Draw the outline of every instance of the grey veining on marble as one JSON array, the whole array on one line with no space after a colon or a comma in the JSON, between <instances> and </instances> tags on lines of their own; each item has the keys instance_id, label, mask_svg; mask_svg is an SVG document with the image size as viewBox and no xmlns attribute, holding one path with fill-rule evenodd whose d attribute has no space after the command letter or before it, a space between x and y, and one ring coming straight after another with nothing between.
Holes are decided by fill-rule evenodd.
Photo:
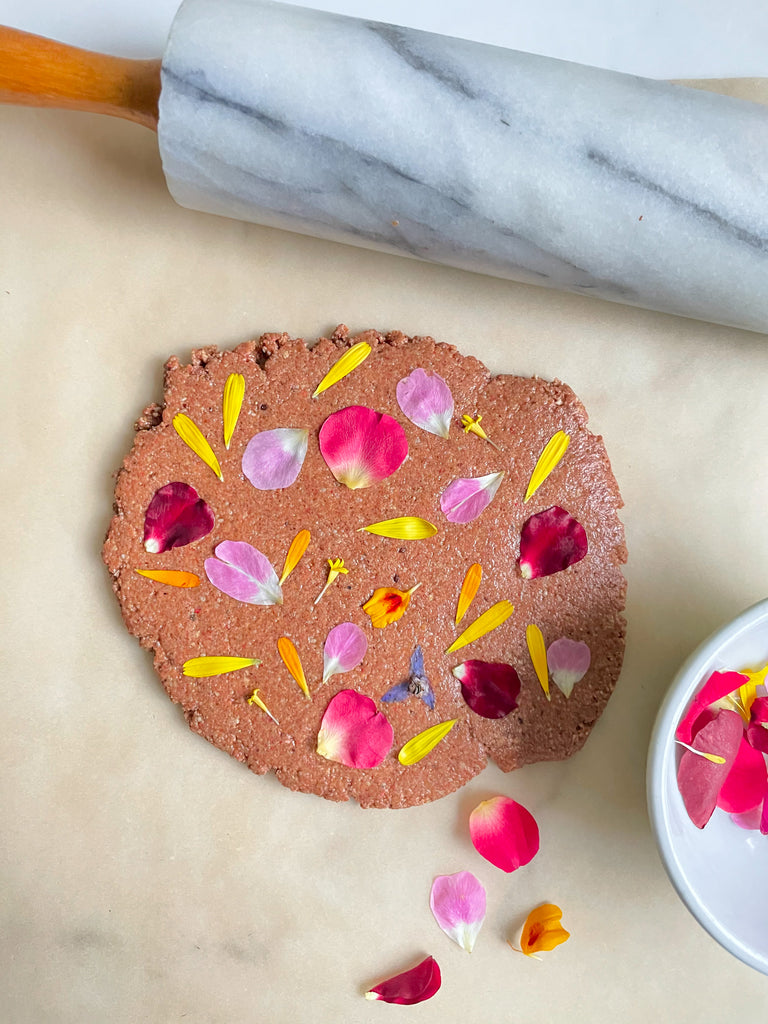
<instances>
[{"instance_id":1,"label":"grey veining on marble","mask_svg":"<svg viewBox=\"0 0 768 1024\"><path fill-rule=\"evenodd\" d=\"M696 90L438 35L259 0L186 0L175 20L163 62L159 138L164 169L172 195L183 206L498 276L768 333L768 111L760 105Z\"/></svg>"}]
</instances>

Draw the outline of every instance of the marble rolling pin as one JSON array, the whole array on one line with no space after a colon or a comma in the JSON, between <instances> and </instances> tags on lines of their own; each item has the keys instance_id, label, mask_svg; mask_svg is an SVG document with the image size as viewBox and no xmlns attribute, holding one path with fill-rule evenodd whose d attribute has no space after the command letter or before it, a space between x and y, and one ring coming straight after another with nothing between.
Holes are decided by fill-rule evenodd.
<instances>
[{"instance_id":1,"label":"marble rolling pin","mask_svg":"<svg viewBox=\"0 0 768 1024\"><path fill-rule=\"evenodd\" d=\"M185 0L176 16L162 63L104 57L7 30L0 37L0 98L10 102L77 107L125 116L156 129L170 193L182 206L474 271L768 333L768 108L698 90L404 28L260 0Z\"/></svg>"}]
</instances>

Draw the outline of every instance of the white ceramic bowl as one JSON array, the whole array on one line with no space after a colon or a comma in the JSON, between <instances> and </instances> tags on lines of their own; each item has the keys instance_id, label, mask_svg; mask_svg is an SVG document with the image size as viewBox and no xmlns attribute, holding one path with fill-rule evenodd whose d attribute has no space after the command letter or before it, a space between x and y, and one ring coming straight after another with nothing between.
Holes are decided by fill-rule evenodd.
<instances>
[{"instance_id":1,"label":"white ceramic bowl","mask_svg":"<svg viewBox=\"0 0 768 1024\"><path fill-rule=\"evenodd\" d=\"M647 768L647 797L651 823L664 866L677 893L702 926L726 949L747 964L768 975L768 836L738 828L726 813L717 808L703 831L696 828L688 817L677 786L676 775L680 748L674 741L675 728L694 695L712 671L762 667L768 660L768 599L753 606L708 638L687 660L674 679L659 712L652 735Z\"/></svg>"}]
</instances>

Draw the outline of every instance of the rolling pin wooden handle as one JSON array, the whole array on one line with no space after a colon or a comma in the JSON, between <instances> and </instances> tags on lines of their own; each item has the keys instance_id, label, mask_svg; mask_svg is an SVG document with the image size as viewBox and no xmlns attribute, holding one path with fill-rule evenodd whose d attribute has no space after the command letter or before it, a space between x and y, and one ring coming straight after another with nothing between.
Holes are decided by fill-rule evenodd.
<instances>
[{"instance_id":1,"label":"rolling pin wooden handle","mask_svg":"<svg viewBox=\"0 0 768 1024\"><path fill-rule=\"evenodd\" d=\"M161 60L137 60L115 57L84 50L15 29L0 26L0 103L72 109L101 113L130 120L157 131Z\"/></svg>"}]
</instances>

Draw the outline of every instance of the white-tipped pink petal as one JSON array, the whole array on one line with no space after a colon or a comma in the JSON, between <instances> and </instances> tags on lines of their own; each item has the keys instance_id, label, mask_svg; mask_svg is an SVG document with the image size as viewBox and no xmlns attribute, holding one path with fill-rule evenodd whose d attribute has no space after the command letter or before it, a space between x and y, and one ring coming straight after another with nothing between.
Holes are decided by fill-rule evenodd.
<instances>
[{"instance_id":1,"label":"white-tipped pink petal","mask_svg":"<svg viewBox=\"0 0 768 1024\"><path fill-rule=\"evenodd\" d=\"M383 713L379 711L375 702L366 695L347 689L336 694L329 703L323 716L317 742L317 753L328 760L337 762L353 768L367 769L376 767L383 762L393 745L394 733L391 725Z\"/></svg>"},{"instance_id":2,"label":"white-tipped pink petal","mask_svg":"<svg viewBox=\"0 0 768 1024\"><path fill-rule=\"evenodd\" d=\"M308 449L308 433L307 429L278 428L255 434L249 441L242 458L242 469L244 474L254 487L261 490L285 489L295 482L302 467Z\"/></svg>"},{"instance_id":3,"label":"white-tipped pink petal","mask_svg":"<svg viewBox=\"0 0 768 1024\"><path fill-rule=\"evenodd\" d=\"M468 952L472 951L486 915L486 892L483 886L471 872L463 871L451 875L435 877L430 895L430 906L437 922L446 935Z\"/></svg>"},{"instance_id":4,"label":"white-tipped pink petal","mask_svg":"<svg viewBox=\"0 0 768 1024\"><path fill-rule=\"evenodd\" d=\"M357 667L362 661L367 651L368 641L362 629L357 625L351 622L344 622L331 629L326 639L324 647L324 668L323 679L324 683L335 674L347 672Z\"/></svg>"},{"instance_id":5,"label":"white-tipped pink petal","mask_svg":"<svg viewBox=\"0 0 768 1024\"><path fill-rule=\"evenodd\" d=\"M591 660L591 654L589 646L585 642L574 641L566 637L562 637L551 644L547 650L547 662L548 668L554 682L567 698L571 695L574 685L582 679L589 668Z\"/></svg>"},{"instance_id":6,"label":"white-tipped pink petal","mask_svg":"<svg viewBox=\"0 0 768 1024\"><path fill-rule=\"evenodd\" d=\"M530 862L539 850L539 831L536 821L527 809L510 798L498 796L482 802L470 813L469 826L471 840L477 851L492 864L509 873Z\"/></svg>"},{"instance_id":7,"label":"white-tipped pink petal","mask_svg":"<svg viewBox=\"0 0 768 1024\"><path fill-rule=\"evenodd\" d=\"M215 558L207 558L204 563L206 573L213 586L234 599L246 603L257 605L282 604L283 596L276 572L265 555L246 542L222 541L215 549Z\"/></svg>"},{"instance_id":8,"label":"white-tipped pink petal","mask_svg":"<svg viewBox=\"0 0 768 1024\"><path fill-rule=\"evenodd\" d=\"M442 377L435 373L428 374L423 368L415 368L409 376L398 381L396 389L397 401L404 415L415 424L426 431L445 438L449 436L450 425L454 410L454 402L450 389Z\"/></svg>"},{"instance_id":9,"label":"white-tipped pink petal","mask_svg":"<svg viewBox=\"0 0 768 1024\"><path fill-rule=\"evenodd\" d=\"M454 480L441 495L440 502L441 508L447 519L452 523L465 524L477 518L489 505L496 493L504 475L502 471L477 478L459 478Z\"/></svg>"}]
</instances>

